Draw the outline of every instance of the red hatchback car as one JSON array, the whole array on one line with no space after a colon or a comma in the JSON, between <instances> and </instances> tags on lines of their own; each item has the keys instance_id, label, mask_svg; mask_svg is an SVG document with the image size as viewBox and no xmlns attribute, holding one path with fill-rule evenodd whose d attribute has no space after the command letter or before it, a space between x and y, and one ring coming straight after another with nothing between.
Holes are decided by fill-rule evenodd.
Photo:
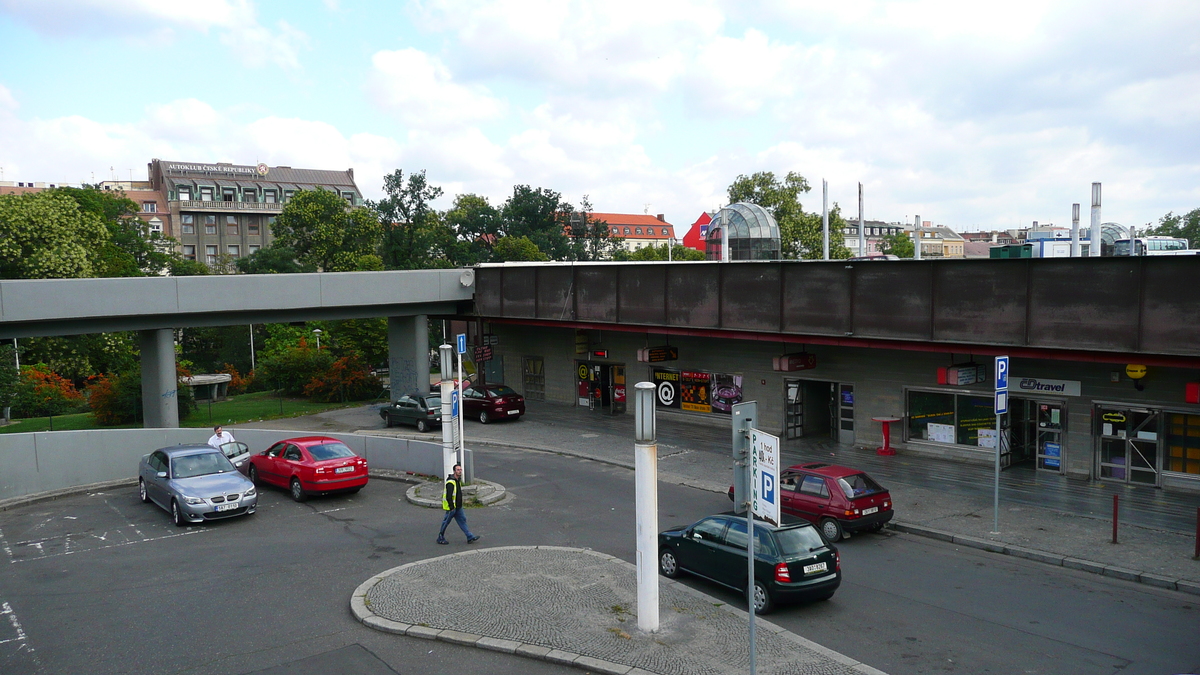
<instances>
[{"instance_id":1,"label":"red hatchback car","mask_svg":"<svg viewBox=\"0 0 1200 675\"><path fill-rule=\"evenodd\" d=\"M365 459L358 456L340 441L329 437L314 436L283 440L250 458L248 476L256 484L266 483L289 489L293 500L302 501L309 495L339 492L356 492L368 483L368 467Z\"/></svg>"},{"instance_id":2,"label":"red hatchback car","mask_svg":"<svg viewBox=\"0 0 1200 675\"><path fill-rule=\"evenodd\" d=\"M838 542L845 533L880 530L894 515L893 504L889 492L864 472L847 467L818 462L790 466L780 473L781 509L784 513L800 517L818 525L826 539L831 542ZM732 486L728 495L733 498Z\"/></svg>"},{"instance_id":3,"label":"red hatchback car","mask_svg":"<svg viewBox=\"0 0 1200 675\"><path fill-rule=\"evenodd\" d=\"M466 388L463 392L464 417L475 417L482 423L486 424L492 421L503 419L519 419L525 412L525 398L506 385L498 384L487 384L483 386L476 385Z\"/></svg>"}]
</instances>

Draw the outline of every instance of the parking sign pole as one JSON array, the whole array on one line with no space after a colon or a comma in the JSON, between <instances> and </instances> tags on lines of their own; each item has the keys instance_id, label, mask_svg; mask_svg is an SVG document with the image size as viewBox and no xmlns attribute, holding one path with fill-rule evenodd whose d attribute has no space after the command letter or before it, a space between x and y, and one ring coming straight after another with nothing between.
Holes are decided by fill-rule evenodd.
<instances>
[{"instance_id":1,"label":"parking sign pole","mask_svg":"<svg viewBox=\"0 0 1200 675\"><path fill-rule=\"evenodd\" d=\"M747 596L748 604L749 671L751 675L756 674L756 648L754 598L753 496L751 486L751 467L754 460L751 445L751 430L757 418L757 401L748 401L733 405L731 410L732 424L732 452L734 460L734 510L739 513L744 509L747 524L748 582Z\"/></svg>"},{"instance_id":2,"label":"parking sign pole","mask_svg":"<svg viewBox=\"0 0 1200 675\"><path fill-rule=\"evenodd\" d=\"M997 356L995 360L995 396L996 432L994 462L994 521L992 534L999 534L998 522L1002 440L1001 433L1001 418L1008 410L1008 386L1009 356Z\"/></svg>"}]
</instances>

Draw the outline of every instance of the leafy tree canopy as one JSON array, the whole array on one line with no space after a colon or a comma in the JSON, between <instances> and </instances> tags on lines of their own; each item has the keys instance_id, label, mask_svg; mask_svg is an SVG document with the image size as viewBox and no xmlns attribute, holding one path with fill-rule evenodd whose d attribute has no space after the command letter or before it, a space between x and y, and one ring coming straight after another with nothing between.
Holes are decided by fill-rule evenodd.
<instances>
[{"instance_id":1,"label":"leafy tree canopy","mask_svg":"<svg viewBox=\"0 0 1200 675\"><path fill-rule=\"evenodd\" d=\"M800 200L801 195L810 191L811 187L803 176L795 172L789 172L781 182L772 171L755 172L751 176L739 175L728 189L729 203L748 202L762 206L772 214L780 228L782 255L787 258L820 259L823 254L823 238L820 212L805 213ZM845 224L840 214L840 208L835 204L829 216L830 242L830 257L836 259L850 257L850 251L844 245L842 234Z\"/></svg>"},{"instance_id":2,"label":"leafy tree canopy","mask_svg":"<svg viewBox=\"0 0 1200 675\"><path fill-rule=\"evenodd\" d=\"M560 193L544 188L532 188L527 185L517 185L501 210L503 222L501 231L504 236L529 239L538 250L554 260L575 260L575 252L565 230L574 207L562 201Z\"/></svg>"},{"instance_id":3,"label":"leafy tree canopy","mask_svg":"<svg viewBox=\"0 0 1200 675\"><path fill-rule=\"evenodd\" d=\"M915 251L915 246L911 236L903 232L898 232L883 237L879 247L882 253L887 254L895 255L901 258L913 258Z\"/></svg>"},{"instance_id":4,"label":"leafy tree canopy","mask_svg":"<svg viewBox=\"0 0 1200 675\"><path fill-rule=\"evenodd\" d=\"M345 200L335 192L318 188L314 190L300 190L284 208L272 226L272 231L278 245L294 249L300 264L315 266L323 272L356 271L361 257L375 253L383 234L378 217L373 209L360 207L349 209Z\"/></svg>"},{"instance_id":5,"label":"leafy tree canopy","mask_svg":"<svg viewBox=\"0 0 1200 675\"><path fill-rule=\"evenodd\" d=\"M1145 234L1163 236L1180 237L1188 239L1190 248L1200 248L1200 208L1196 208L1185 214L1177 215L1170 211L1160 219L1158 225L1147 230Z\"/></svg>"},{"instance_id":6,"label":"leafy tree canopy","mask_svg":"<svg viewBox=\"0 0 1200 675\"><path fill-rule=\"evenodd\" d=\"M473 194L461 194L456 196L453 204L444 217L444 223L456 234L461 247L458 262L464 265L471 265L492 260L492 246L500 238L503 225L500 211L491 205L485 197Z\"/></svg>"},{"instance_id":7,"label":"leafy tree canopy","mask_svg":"<svg viewBox=\"0 0 1200 675\"><path fill-rule=\"evenodd\" d=\"M95 276L100 263L98 253L109 243L111 236L101 217L95 213L83 210L75 200L59 191L51 190L37 193L0 195L0 278L15 279L76 278Z\"/></svg>"},{"instance_id":8,"label":"leafy tree canopy","mask_svg":"<svg viewBox=\"0 0 1200 675\"><path fill-rule=\"evenodd\" d=\"M497 262L512 261L544 261L549 260L548 256L540 250L536 244L527 236L516 237L512 236L504 236L495 241L492 251L492 260Z\"/></svg>"},{"instance_id":9,"label":"leafy tree canopy","mask_svg":"<svg viewBox=\"0 0 1200 675\"><path fill-rule=\"evenodd\" d=\"M383 266L389 269L419 269L433 267L447 266L434 260L445 260L454 248L454 234L443 223L439 213L430 204L444 193L441 188L429 184L424 171L409 174L406 181L402 169L384 177L385 198L370 205L378 212L383 225L382 243L380 249Z\"/></svg>"},{"instance_id":10,"label":"leafy tree canopy","mask_svg":"<svg viewBox=\"0 0 1200 675\"><path fill-rule=\"evenodd\" d=\"M668 261L668 247L666 243L660 246L651 245L631 251L619 250L614 257L615 260L624 261ZM670 247L670 259L678 261L692 261L705 259L705 254L692 248L676 244Z\"/></svg>"},{"instance_id":11,"label":"leafy tree canopy","mask_svg":"<svg viewBox=\"0 0 1200 675\"><path fill-rule=\"evenodd\" d=\"M270 246L258 250L248 256L237 259L236 266L238 271L245 274L266 274L316 272L316 266L309 264L302 264L297 261L297 254L294 249L281 245L276 241Z\"/></svg>"},{"instance_id":12,"label":"leafy tree canopy","mask_svg":"<svg viewBox=\"0 0 1200 675\"><path fill-rule=\"evenodd\" d=\"M110 240L99 256L104 260L99 271L101 276L151 276L161 274L178 257L174 250L175 240L150 230L148 224L136 216L141 208L122 191L102 190L92 185L82 188L62 187L54 191L68 196L78 203L82 211L93 213L100 217L110 233Z\"/></svg>"}]
</instances>

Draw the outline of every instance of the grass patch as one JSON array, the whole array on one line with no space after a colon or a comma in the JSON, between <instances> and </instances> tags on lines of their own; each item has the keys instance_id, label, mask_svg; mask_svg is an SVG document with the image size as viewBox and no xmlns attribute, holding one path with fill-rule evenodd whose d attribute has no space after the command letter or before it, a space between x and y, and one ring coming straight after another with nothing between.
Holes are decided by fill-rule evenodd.
<instances>
[{"instance_id":1,"label":"grass patch","mask_svg":"<svg viewBox=\"0 0 1200 675\"><path fill-rule=\"evenodd\" d=\"M342 403L322 403L299 398L280 398L272 392L254 392L211 403L202 402L190 416L180 422L180 426L186 428L206 428L217 424L228 425L242 424L250 422L310 415L330 410L365 405L374 401L362 401ZM0 433L26 433L30 432L123 428L141 428L140 422L108 427L98 425L89 412L69 415L14 420L12 424L0 427Z\"/></svg>"}]
</instances>

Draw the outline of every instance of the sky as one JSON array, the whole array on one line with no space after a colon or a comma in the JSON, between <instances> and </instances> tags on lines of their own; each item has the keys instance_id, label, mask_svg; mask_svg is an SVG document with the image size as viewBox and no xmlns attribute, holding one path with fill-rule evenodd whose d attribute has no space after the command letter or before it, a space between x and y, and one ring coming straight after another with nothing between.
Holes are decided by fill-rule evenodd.
<instances>
[{"instance_id":1,"label":"sky","mask_svg":"<svg viewBox=\"0 0 1200 675\"><path fill-rule=\"evenodd\" d=\"M1200 206L1200 1L1180 0L979 3L935 0L845 2L678 0L417 1L289 0L0 0L0 180L80 183L107 179L144 180L149 159L355 170L356 182L367 198L380 199L384 174L421 171L446 193L436 206L447 209L456 194L476 193L500 205L518 184L554 189L575 205L587 196L596 212L664 214L681 231L701 214L726 204L728 185L741 174L798 171L814 189L803 198L805 210L820 211L822 179L845 215L857 218L857 184L863 183L866 219L911 222L914 216L963 231L1070 222L1072 203L1080 203L1087 226L1092 181L1103 183L1103 221L1140 226Z\"/></svg>"}]
</instances>

